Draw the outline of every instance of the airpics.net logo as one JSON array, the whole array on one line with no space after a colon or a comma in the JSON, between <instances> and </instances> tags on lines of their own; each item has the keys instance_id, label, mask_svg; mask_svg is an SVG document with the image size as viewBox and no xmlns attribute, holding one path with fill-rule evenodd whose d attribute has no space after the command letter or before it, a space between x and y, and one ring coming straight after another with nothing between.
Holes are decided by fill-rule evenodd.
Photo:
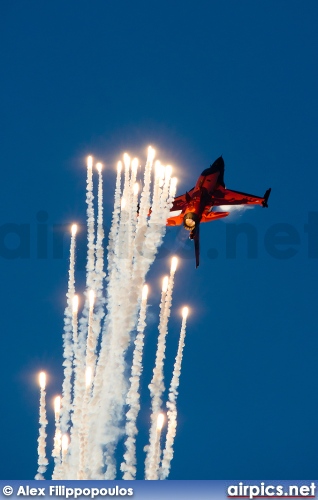
<instances>
[{"instance_id":1,"label":"airpics.net logo","mask_svg":"<svg viewBox=\"0 0 318 500\"><path fill-rule=\"evenodd\" d=\"M313 481L308 485L305 484L301 485L290 485L286 486L280 485L273 485L262 482L258 485L249 485L241 482L236 485L232 485L227 488L227 498L246 498L250 499L257 498L278 498L283 497L287 499L294 498L315 498L316 485Z\"/></svg>"},{"instance_id":2,"label":"airpics.net logo","mask_svg":"<svg viewBox=\"0 0 318 500\"><path fill-rule=\"evenodd\" d=\"M249 259L257 259L263 252L273 259L282 260L289 260L297 256L302 251L310 259L318 259L318 212L309 212L302 226L298 228L291 224L282 222L274 224L266 228L263 234L259 227L247 222L234 223L230 221L226 223L220 240L215 242L215 247L210 247L201 242L201 253L211 260L221 257L232 260L241 257ZM0 224L0 259L12 260L27 259L62 259L67 258L69 245L71 224L51 224L48 211L42 210L36 213L35 219L31 222L16 223L10 222ZM159 250L158 258L165 258L176 251L181 259L193 260L193 247L192 242L188 242L186 231L182 228L178 229L173 228L175 239L165 239ZM78 233L77 270L85 270L86 249L85 242L87 238L86 225L78 225ZM163 230L153 223L150 232L157 233ZM107 247L107 236L110 228L104 225L105 241L105 247ZM142 250L145 257L147 257L148 247L147 240ZM124 248L120 258L127 257L128 248ZM145 228L141 227L139 231L142 238Z\"/></svg>"}]
</instances>

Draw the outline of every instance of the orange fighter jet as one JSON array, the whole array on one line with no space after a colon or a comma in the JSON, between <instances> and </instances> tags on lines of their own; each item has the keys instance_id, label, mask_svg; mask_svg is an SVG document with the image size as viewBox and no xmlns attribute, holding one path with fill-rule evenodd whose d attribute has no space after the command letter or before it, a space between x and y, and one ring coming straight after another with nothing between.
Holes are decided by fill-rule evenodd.
<instances>
[{"instance_id":1,"label":"orange fighter jet","mask_svg":"<svg viewBox=\"0 0 318 500\"><path fill-rule=\"evenodd\" d=\"M214 207L230 205L260 205L264 207L268 207L267 203L271 190L267 190L263 197L259 197L237 191L226 189L224 182L224 161L221 155L209 168L202 172L194 188L182 195L175 198L171 212L179 211L177 215L171 213L171 217L167 219L167 226L183 225L186 230L190 231L190 239L194 240L195 251L196 269L199 265L199 247L200 243L199 236L200 223L210 221L228 216L230 212L222 211L215 211Z\"/></svg>"}]
</instances>

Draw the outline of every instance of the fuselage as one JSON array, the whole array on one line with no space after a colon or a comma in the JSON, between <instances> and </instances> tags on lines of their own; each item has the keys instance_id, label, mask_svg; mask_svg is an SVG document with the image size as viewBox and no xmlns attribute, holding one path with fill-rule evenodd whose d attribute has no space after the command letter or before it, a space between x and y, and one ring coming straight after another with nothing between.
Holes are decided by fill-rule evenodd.
<instances>
[{"instance_id":1,"label":"fuselage","mask_svg":"<svg viewBox=\"0 0 318 500\"><path fill-rule=\"evenodd\" d=\"M211 167L202 172L202 173L198 179L187 205L184 213L183 222L184 228L192 232L200 222L205 208L211 201L211 197L219 181L220 171L214 163Z\"/></svg>"}]
</instances>

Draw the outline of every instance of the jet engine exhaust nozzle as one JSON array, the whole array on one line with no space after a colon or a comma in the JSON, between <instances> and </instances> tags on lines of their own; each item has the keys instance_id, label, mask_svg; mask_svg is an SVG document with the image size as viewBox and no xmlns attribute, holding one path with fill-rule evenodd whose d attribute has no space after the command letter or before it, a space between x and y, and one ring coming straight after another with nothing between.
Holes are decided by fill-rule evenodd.
<instances>
[{"instance_id":1,"label":"jet engine exhaust nozzle","mask_svg":"<svg viewBox=\"0 0 318 500\"><path fill-rule=\"evenodd\" d=\"M188 212L190 213L186 213L183 219L183 224L185 229L191 231L193 231L196 226L199 222L199 218L197 214L192 212Z\"/></svg>"}]
</instances>

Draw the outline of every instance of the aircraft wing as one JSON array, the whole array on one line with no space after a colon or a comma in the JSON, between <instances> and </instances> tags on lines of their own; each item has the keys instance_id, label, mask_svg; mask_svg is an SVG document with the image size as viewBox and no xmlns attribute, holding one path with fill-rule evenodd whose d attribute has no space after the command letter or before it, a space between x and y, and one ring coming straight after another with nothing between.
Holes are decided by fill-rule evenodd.
<instances>
[{"instance_id":1,"label":"aircraft wing","mask_svg":"<svg viewBox=\"0 0 318 500\"><path fill-rule=\"evenodd\" d=\"M219 185L213 193L212 196L212 200L213 206L234 205L261 205L264 207L268 207L267 203L271 190L272 189L267 190L263 197L260 197L253 195L237 191L227 189Z\"/></svg>"},{"instance_id":2,"label":"aircraft wing","mask_svg":"<svg viewBox=\"0 0 318 500\"><path fill-rule=\"evenodd\" d=\"M186 204L186 195L184 194L180 196L179 196L174 199L173 205L171 209L172 213L173 211L182 210Z\"/></svg>"},{"instance_id":3,"label":"aircraft wing","mask_svg":"<svg viewBox=\"0 0 318 500\"><path fill-rule=\"evenodd\" d=\"M184 194L179 196L174 199L173 205L171 209L171 212L179 210L183 210L191 197L191 195L194 190L194 188L193 188L188 192L187 192Z\"/></svg>"}]
</instances>

